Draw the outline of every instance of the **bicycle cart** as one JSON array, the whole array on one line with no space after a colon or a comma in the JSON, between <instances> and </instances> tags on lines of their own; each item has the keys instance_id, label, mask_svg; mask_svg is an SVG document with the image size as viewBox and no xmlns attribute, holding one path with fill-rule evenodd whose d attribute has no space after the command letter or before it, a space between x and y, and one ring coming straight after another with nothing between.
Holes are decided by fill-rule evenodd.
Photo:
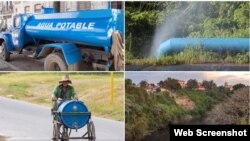
<instances>
[{"instance_id":1,"label":"bicycle cart","mask_svg":"<svg viewBox=\"0 0 250 141\"><path fill-rule=\"evenodd\" d=\"M58 102L57 103L57 108L53 110L52 109L53 121L53 136L52 140L55 141L69 141L69 139L87 139L90 141L95 141L96 137L95 136L95 129L93 121L91 119L91 112L89 112L87 108L83 102L82 101L74 100L68 100L70 101ZM71 137L71 131L75 129L77 133L77 130L82 128L86 126L87 130L82 136L78 137Z\"/></svg>"}]
</instances>

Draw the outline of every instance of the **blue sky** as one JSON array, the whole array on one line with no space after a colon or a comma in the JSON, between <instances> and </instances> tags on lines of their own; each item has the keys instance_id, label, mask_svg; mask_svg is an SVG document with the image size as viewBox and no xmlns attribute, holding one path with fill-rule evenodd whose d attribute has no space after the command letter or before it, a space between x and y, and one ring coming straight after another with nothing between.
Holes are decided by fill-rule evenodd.
<instances>
[{"instance_id":1,"label":"blue sky","mask_svg":"<svg viewBox=\"0 0 250 141\"><path fill-rule=\"evenodd\" d=\"M200 82L202 82L202 80L213 80L218 85L222 85L226 82L231 85L237 84L238 83L242 83L246 85L250 85L250 72L246 71L236 72L229 71L231 72L221 72L217 71L209 72L194 72L176 71L178 72L170 71L154 71L148 72L150 71L144 72L143 71L131 72L127 71L125 77L126 78L132 79L134 83L138 83L143 80L145 80L148 82L155 83L155 84L159 82L160 80L164 80L169 77L174 78L180 80L184 80L186 81L190 79L195 79L199 81Z\"/></svg>"}]
</instances>

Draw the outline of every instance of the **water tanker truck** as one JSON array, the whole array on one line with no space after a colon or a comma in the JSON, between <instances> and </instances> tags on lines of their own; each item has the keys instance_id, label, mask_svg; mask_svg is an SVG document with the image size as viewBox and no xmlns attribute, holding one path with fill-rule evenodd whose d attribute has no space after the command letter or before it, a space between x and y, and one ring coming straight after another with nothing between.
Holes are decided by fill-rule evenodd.
<instances>
[{"instance_id":1,"label":"water tanker truck","mask_svg":"<svg viewBox=\"0 0 250 141\"><path fill-rule=\"evenodd\" d=\"M26 54L36 59L40 59L44 58L44 70L49 71L59 70L64 71L74 71L79 70L80 65L83 62L90 64L96 69L102 69L109 70L112 65L114 66L115 70L123 70L124 44L123 45L124 25L124 15L123 10L113 9L87 10L77 11L73 12L55 13L52 8L44 8L41 14L18 14L13 17L13 27L8 33L7 31L0 33L0 39L1 51L3 59L9 62L11 54Z\"/></svg>"},{"instance_id":2,"label":"water tanker truck","mask_svg":"<svg viewBox=\"0 0 250 141\"><path fill-rule=\"evenodd\" d=\"M169 54L174 52L178 52L183 50L184 48L189 47L195 47L200 46L204 48L205 49L215 51L228 51L237 52L244 51L248 51L250 46L250 39L248 38L171 38L161 43L157 51L157 55L158 59L161 55Z\"/></svg>"}]
</instances>

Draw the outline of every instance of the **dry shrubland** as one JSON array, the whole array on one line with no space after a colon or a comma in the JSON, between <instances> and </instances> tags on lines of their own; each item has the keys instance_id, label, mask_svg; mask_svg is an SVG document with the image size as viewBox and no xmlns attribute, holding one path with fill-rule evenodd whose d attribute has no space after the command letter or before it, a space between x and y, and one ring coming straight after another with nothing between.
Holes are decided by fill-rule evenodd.
<instances>
[{"instance_id":1,"label":"dry shrubland","mask_svg":"<svg viewBox=\"0 0 250 141\"><path fill-rule=\"evenodd\" d=\"M249 117L249 87L247 87L234 91L234 95L233 93L230 98L229 98L223 102L218 104L209 112L208 113L206 118L205 121L206 124L250 124Z\"/></svg>"}]
</instances>

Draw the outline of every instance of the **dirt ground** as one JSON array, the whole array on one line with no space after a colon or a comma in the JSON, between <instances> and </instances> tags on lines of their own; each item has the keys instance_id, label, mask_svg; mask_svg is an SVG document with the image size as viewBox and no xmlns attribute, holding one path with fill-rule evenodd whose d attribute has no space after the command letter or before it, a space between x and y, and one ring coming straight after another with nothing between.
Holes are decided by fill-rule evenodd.
<instances>
[{"instance_id":1,"label":"dirt ground","mask_svg":"<svg viewBox=\"0 0 250 141\"><path fill-rule=\"evenodd\" d=\"M176 98L176 103L181 106L189 110L191 110L195 107L195 103L186 96L184 96Z\"/></svg>"},{"instance_id":2,"label":"dirt ground","mask_svg":"<svg viewBox=\"0 0 250 141\"><path fill-rule=\"evenodd\" d=\"M16 55L11 55L11 61L7 62L1 59L0 60L0 71L44 71L44 60L46 59L35 59L25 56L26 55L14 54ZM82 62L80 69L82 71L92 71L93 69L91 65L87 65Z\"/></svg>"},{"instance_id":3,"label":"dirt ground","mask_svg":"<svg viewBox=\"0 0 250 141\"><path fill-rule=\"evenodd\" d=\"M6 141L6 138L4 136L0 136L0 141Z\"/></svg>"},{"instance_id":4,"label":"dirt ground","mask_svg":"<svg viewBox=\"0 0 250 141\"><path fill-rule=\"evenodd\" d=\"M44 59L40 60L33 59L25 56L23 55L11 55L11 61L9 63L18 68L21 70L28 71L43 71L43 63Z\"/></svg>"}]
</instances>

